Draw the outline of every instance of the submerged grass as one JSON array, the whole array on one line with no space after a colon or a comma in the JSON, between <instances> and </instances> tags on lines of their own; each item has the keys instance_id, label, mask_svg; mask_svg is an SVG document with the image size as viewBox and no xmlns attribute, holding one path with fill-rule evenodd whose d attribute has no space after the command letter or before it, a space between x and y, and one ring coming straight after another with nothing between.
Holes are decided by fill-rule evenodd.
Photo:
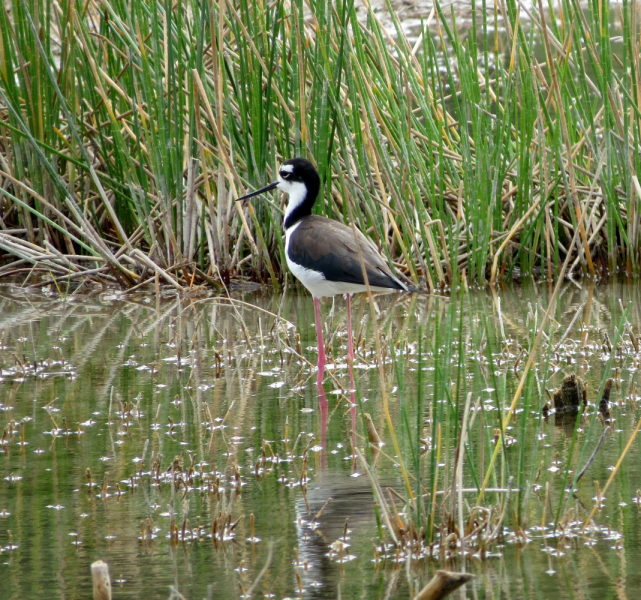
<instances>
[{"instance_id":1,"label":"submerged grass","mask_svg":"<svg viewBox=\"0 0 641 600\"><path fill-rule=\"evenodd\" d=\"M432 559L442 562L472 558L482 559L502 553L501 544L525 545L535 540L568 548L579 538L589 545L614 538L607 522L606 493L634 443L641 424L638 415L635 375L624 385L622 374L636 373L639 358L638 345L629 320L629 310L622 309L611 340L597 341L602 332L593 325L591 302L580 304L565 333L551 316L563 311L557 301L558 289L551 293L547 309L530 305L524 320L526 336L511 337L519 328L511 321L506 337L498 294L494 298L496 316L480 318L469 311L469 292L454 289L447 309L432 316L432 327L410 343L392 346L392 362L397 390L399 419L385 421L391 437L401 435L388 452L370 439L371 452L357 451L364 469L372 481L375 500L389 531L381 532L377 557L394 563ZM589 391L587 404L574 414L542 410L547 390L558 371L585 374L595 367L600 375L590 377L597 386ZM626 436L619 439L616 463L602 489L596 480L596 497L591 492L592 481L580 480L593 462L605 438L611 438L616 423L628 422ZM391 462L411 483L404 498L398 493L385 495L378 472L383 472ZM599 407L608 377L622 390L616 419ZM566 442L555 458L551 451L555 434ZM407 396L408 378L415 381L417 398ZM408 403L416 411L417 423L409 422ZM423 407L423 395L430 393L429 410ZM583 319L580 327L575 326L578 315Z\"/></svg>"},{"instance_id":2,"label":"submerged grass","mask_svg":"<svg viewBox=\"0 0 641 600\"><path fill-rule=\"evenodd\" d=\"M639 144L641 77L638 3L625 1L612 9L608 2L564 0L550 7L503 0L492 7L472 1L472 18L462 29L456 15L437 3L410 40L390 5L387 30L367 0L307 1L153 1L13 0L0 11L0 162L1 190L0 248L14 261L0 268L0 276L99 277L130 286L159 278L179 289L198 283L223 283L242 278L279 284L286 275L280 207L276 198L240 208L233 199L272 178L280 160L299 154L313 159L321 174L322 190L317 212L343 221L353 218L409 280L424 281L429 289L451 285L463 275L480 284L520 274L555 278L569 253L571 273L639 272ZM581 238L574 251L568 246L578 226Z\"/></svg>"}]
</instances>

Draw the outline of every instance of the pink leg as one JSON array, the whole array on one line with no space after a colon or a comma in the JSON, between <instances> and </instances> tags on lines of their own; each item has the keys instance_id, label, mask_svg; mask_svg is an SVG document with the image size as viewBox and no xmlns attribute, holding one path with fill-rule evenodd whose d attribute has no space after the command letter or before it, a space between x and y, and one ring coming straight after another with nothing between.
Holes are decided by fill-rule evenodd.
<instances>
[{"instance_id":1,"label":"pink leg","mask_svg":"<svg viewBox=\"0 0 641 600\"><path fill-rule=\"evenodd\" d=\"M321 453L321 468L323 471L326 467L327 422L328 420L328 402L322 383L317 384L319 395L320 423L321 429L321 444L322 448Z\"/></svg>"},{"instance_id":2,"label":"pink leg","mask_svg":"<svg viewBox=\"0 0 641 600\"><path fill-rule=\"evenodd\" d=\"M320 310L320 303L318 298L314 297L313 299L315 311L316 328L318 347L318 361L317 365L318 369L317 383L321 384L324 377L324 371L326 363L326 358L323 338L321 317Z\"/></svg>"},{"instance_id":3,"label":"pink leg","mask_svg":"<svg viewBox=\"0 0 641 600\"><path fill-rule=\"evenodd\" d=\"M347 361L350 379L350 394L352 425L352 433L353 463L353 471L356 472L356 454L355 450L356 446L356 423L357 413L355 391L355 386L353 370L354 352L351 313L351 294L346 294L347 312L348 347Z\"/></svg>"},{"instance_id":4,"label":"pink leg","mask_svg":"<svg viewBox=\"0 0 641 600\"><path fill-rule=\"evenodd\" d=\"M351 390L355 389L354 381L353 368L354 355L353 340L352 328L351 309L351 294L346 294L347 310L347 318L348 340L348 350L347 359L350 378L350 382Z\"/></svg>"}]
</instances>

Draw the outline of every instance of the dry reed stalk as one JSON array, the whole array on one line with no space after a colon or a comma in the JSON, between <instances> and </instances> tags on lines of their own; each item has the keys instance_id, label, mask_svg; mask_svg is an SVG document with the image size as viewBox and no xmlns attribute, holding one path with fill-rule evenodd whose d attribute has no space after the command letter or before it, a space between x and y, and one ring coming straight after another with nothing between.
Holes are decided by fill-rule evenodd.
<instances>
[{"instance_id":1,"label":"dry reed stalk","mask_svg":"<svg viewBox=\"0 0 641 600\"><path fill-rule=\"evenodd\" d=\"M584 532L590 523L596 512L601 508L601 504L608 488L612 482L631 446L641 426L641 419L639 419L636 426L610 475L603 489L598 491L594 507L585 521L582 528L582 532Z\"/></svg>"},{"instance_id":2,"label":"dry reed stalk","mask_svg":"<svg viewBox=\"0 0 641 600\"><path fill-rule=\"evenodd\" d=\"M548 31L545 22L545 18L542 0L538 0L540 17L548 62L548 66L552 75L553 84L553 88L556 98L557 106L557 110L559 117L567 154L567 168L570 180L571 191L582 242L590 274L594 276L595 272L588 244L577 190L577 186L565 113L563 109L563 103L555 66L550 46Z\"/></svg>"},{"instance_id":3,"label":"dry reed stalk","mask_svg":"<svg viewBox=\"0 0 641 600\"><path fill-rule=\"evenodd\" d=\"M138 261L150 268L158 275L180 292L185 292L185 289L164 269L163 269L154 262L146 255L141 251L137 249L133 249L131 253L136 258L132 259Z\"/></svg>"},{"instance_id":4,"label":"dry reed stalk","mask_svg":"<svg viewBox=\"0 0 641 600\"><path fill-rule=\"evenodd\" d=\"M376 493L378 504L389 533L395 546L399 546L400 542L396 534L397 529L393 525L393 518L384 496L383 491L377 479L370 469L370 467L360 449L356 446L355 451L359 458L362 466L364 469Z\"/></svg>"}]
</instances>

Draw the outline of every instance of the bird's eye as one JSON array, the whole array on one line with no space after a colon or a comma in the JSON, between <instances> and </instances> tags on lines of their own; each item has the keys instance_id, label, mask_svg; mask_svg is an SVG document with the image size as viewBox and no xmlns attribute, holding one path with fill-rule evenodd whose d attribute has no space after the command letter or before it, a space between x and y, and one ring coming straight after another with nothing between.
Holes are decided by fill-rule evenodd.
<instances>
[{"instance_id":1,"label":"bird's eye","mask_svg":"<svg viewBox=\"0 0 641 600\"><path fill-rule=\"evenodd\" d=\"M291 175L291 173L289 172L280 172L280 176L284 179L286 180L290 179Z\"/></svg>"}]
</instances>

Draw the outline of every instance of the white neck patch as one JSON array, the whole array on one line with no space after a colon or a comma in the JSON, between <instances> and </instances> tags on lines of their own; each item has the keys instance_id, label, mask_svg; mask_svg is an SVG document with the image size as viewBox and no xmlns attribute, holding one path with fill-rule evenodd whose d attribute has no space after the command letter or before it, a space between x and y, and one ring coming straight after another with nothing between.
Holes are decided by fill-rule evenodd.
<instances>
[{"instance_id":1,"label":"white neck patch","mask_svg":"<svg viewBox=\"0 0 641 600\"><path fill-rule=\"evenodd\" d=\"M279 181L278 188L282 191L288 194L288 203L285 212L285 223L291 214L291 213L303 203L307 196L307 186L302 182L296 181L292 182L284 180L279 177ZM286 167L291 165L285 165Z\"/></svg>"}]
</instances>

